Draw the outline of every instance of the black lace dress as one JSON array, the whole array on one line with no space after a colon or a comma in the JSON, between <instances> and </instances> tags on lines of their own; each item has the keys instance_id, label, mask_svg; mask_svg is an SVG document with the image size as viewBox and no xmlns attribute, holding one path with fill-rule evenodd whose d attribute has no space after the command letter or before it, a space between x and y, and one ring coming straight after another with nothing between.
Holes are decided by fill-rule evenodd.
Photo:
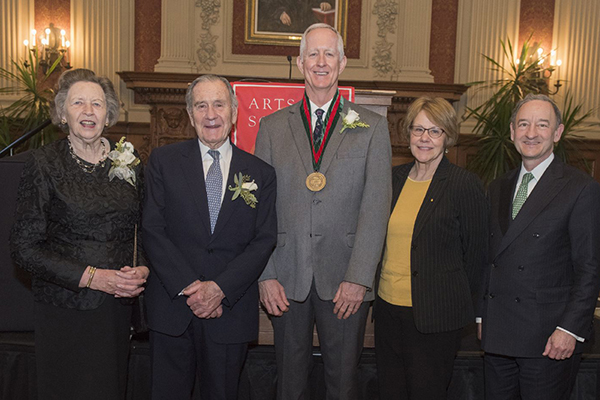
<instances>
[{"instance_id":1,"label":"black lace dress","mask_svg":"<svg viewBox=\"0 0 600 400\"><path fill-rule=\"evenodd\" d=\"M19 188L15 223L11 235L11 252L15 263L31 273L34 298L36 303L35 327L36 331L36 361L38 368L38 385L41 398L120 398L124 395L131 309L128 299L117 299L103 292L78 287L82 274L88 265L106 269L119 269L126 265L132 265L135 227L140 221L140 206L143 194L142 164L136 167L136 187L118 177L109 182L110 159L90 173L83 170L70 153L67 138L33 151L24 167ZM140 251L138 265L146 265L143 256Z\"/></svg>"}]
</instances>

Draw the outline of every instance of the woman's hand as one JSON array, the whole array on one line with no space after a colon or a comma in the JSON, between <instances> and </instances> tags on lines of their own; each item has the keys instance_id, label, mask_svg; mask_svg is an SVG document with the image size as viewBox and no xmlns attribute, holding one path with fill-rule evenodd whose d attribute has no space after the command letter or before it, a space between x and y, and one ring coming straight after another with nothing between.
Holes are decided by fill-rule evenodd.
<instances>
[{"instance_id":1,"label":"woman's hand","mask_svg":"<svg viewBox=\"0 0 600 400\"><path fill-rule=\"evenodd\" d=\"M143 285L144 285L149 274L149 269L145 266L132 267L128 266L123 266L120 270L116 272L116 275L121 278L126 280L128 282L126 286L117 286L117 290L115 292L115 297L135 297L139 295L144 289ZM133 290L126 290L136 284L141 279L142 281L139 285L134 287Z\"/></svg>"},{"instance_id":2,"label":"woman's hand","mask_svg":"<svg viewBox=\"0 0 600 400\"><path fill-rule=\"evenodd\" d=\"M97 269L91 282L90 289L97 290L113 295L118 298L123 297L136 297L144 290L143 286L149 273L149 269L145 266L134 267L126 266L119 270L103 269ZM85 287L89 279L89 272L90 268L88 268L81 278L80 287Z\"/></svg>"}]
</instances>

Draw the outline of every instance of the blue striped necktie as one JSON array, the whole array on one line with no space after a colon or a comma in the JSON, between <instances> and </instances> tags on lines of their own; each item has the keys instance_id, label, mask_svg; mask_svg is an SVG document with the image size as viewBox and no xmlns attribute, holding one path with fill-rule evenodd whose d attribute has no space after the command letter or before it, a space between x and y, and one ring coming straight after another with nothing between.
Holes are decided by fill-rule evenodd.
<instances>
[{"instance_id":1,"label":"blue striped necktie","mask_svg":"<svg viewBox=\"0 0 600 400\"><path fill-rule=\"evenodd\" d=\"M208 154L213 158L213 162L209 168L206 178L206 187L211 229L211 234L213 233L221 206L222 186L223 178L220 166L220 153L216 150L208 150Z\"/></svg>"}]
</instances>

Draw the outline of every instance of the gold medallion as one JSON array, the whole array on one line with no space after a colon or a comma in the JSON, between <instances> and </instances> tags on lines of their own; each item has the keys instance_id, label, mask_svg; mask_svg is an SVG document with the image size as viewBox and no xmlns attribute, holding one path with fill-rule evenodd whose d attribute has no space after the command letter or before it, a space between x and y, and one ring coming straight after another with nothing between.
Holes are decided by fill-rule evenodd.
<instances>
[{"instance_id":1,"label":"gold medallion","mask_svg":"<svg viewBox=\"0 0 600 400\"><path fill-rule=\"evenodd\" d=\"M306 181L306 185L308 189L314 192L316 192L320 191L325 187L326 183L326 179L325 175L319 172L313 172L307 177Z\"/></svg>"}]
</instances>

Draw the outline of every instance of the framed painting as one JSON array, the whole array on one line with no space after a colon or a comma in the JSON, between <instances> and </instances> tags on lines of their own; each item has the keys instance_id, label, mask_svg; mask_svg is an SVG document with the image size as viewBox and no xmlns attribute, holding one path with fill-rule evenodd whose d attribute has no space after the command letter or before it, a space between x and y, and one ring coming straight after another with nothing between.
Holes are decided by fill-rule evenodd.
<instances>
[{"instance_id":1,"label":"framed painting","mask_svg":"<svg viewBox=\"0 0 600 400\"><path fill-rule=\"evenodd\" d=\"M321 22L329 24L338 30L346 42L348 10L348 0L246 0L245 25L245 33L244 42L248 44L269 45L298 46L302 35L306 28L314 23Z\"/></svg>"}]
</instances>

